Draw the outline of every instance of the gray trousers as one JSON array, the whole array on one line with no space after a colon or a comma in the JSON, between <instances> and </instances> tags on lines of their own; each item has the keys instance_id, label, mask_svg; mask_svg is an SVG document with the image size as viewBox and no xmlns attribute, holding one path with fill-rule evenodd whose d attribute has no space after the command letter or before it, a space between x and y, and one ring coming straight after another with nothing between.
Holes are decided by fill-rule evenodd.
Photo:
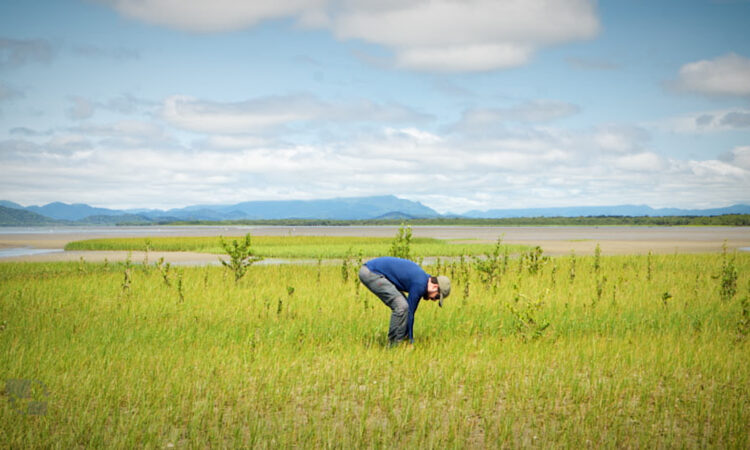
<instances>
[{"instance_id":1,"label":"gray trousers","mask_svg":"<svg viewBox=\"0 0 750 450\"><path fill-rule=\"evenodd\" d=\"M407 301L403 294L385 276L371 271L367 266L363 265L359 272L359 278L365 286L379 298L386 305L392 310L388 335L389 343L395 344L408 338L407 327L407 323L409 310Z\"/></svg>"}]
</instances>

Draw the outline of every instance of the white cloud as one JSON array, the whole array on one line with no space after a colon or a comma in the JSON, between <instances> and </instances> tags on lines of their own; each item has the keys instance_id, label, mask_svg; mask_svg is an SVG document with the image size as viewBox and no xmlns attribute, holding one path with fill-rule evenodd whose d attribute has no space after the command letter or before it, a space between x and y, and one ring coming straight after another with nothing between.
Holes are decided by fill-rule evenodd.
<instances>
[{"instance_id":1,"label":"white cloud","mask_svg":"<svg viewBox=\"0 0 750 450\"><path fill-rule=\"evenodd\" d=\"M600 31L594 3L584 0L536 0L499 2L490 0L457 1L439 0L427 2L422 1L396 2L358 1L345 2L342 10L332 15L330 28L342 39L360 39L392 48L395 52L397 63L402 66L422 70L453 71L473 71L497 69L524 65L539 47L594 37Z\"/></svg>"},{"instance_id":2,"label":"white cloud","mask_svg":"<svg viewBox=\"0 0 750 450\"><path fill-rule=\"evenodd\" d=\"M402 129L386 128L385 131L386 136L393 137L395 136L409 139L418 144L433 144L441 142L442 140L439 136L432 133L414 128L406 128Z\"/></svg>"},{"instance_id":3,"label":"white cloud","mask_svg":"<svg viewBox=\"0 0 750 450\"><path fill-rule=\"evenodd\" d=\"M123 15L146 22L196 32L217 32L237 30L253 26L264 20L275 19L296 15L323 5L325 0L285 0L263 1L209 0L193 0L189 1L175 0L99 0L105 3L109 4Z\"/></svg>"},{"instance_id":4,"label":"white cloud","mask_svg":"<svg viewBox=\"0 0 750 450\"><path fill-rule=\"evenodd\" d=\"M748 172L742 169L718 160L706 160L704 161L689 161L688 164L693 174L703 179L716 181L721 180L730 181L726 178L744 179L747 180L748 176Z\"/></svg>"},{"instance_id":5,"label":"white cloud","mask_svg":"<svg viewBox=\"0 0 750 450\"><path fill-rule=\"evenodd\" d=\"M82 150L89 150L92 146L91 142L86 136L73 134L67 135L58 135L49 140L44 146L45 149L57 151L63 150L67 152Z\"/></svg>"},{"instance_id":6,"label":"white cloud","mask_svg":"<svg viewBox=\"0 0 750 450\"><path fill-rule=\"evenodd\" d=\"M511 149L479 153L444 140L425 139L414 131L395 135L327 147L292 145L279 148L244 148L228 153L197 149L166 151L160 148L129 149L124 147L63 152L40 151L26 152L22 159L13 158L5 151L0 151L0 160L8 175L0 181L0 192L13 193L16 186L24 186L23 195L54 192L54 198L34 199L35 204L53 200L86 202L100 205L103 198L112 204L140 207L182 206L198 203L228 203L256 199L324 198L345 195L377 195L389 193L421 201L444 212L505 207L643 202L658 206L685 206L696 203L732 202L745 200L750 183L750 170L737 166L747 163L747 149L736 150L734 164L718 161L666 161L651 153L594 158L583 164L571 158L576 150L566 148L531 151ZM528 148L545 148L546 143L526 142ZM73 146L81 143L62 139L56 145ZM24 146L17 144L13 147L20 151ZM14 201L30 201L13 197Z\"/></svg>"},{"instance_id":7,"label":"white cloud","mask_svg":"<svg viewBox=\"0 0 750 450\"><path fill-rule=\"evenodd\" d=\"M607 126L600 126L595 129L591 137L593 149L598 152L613 153L637 153L642 151L650 137L649 133L642 128L631 126L609 125Z\"/></svg>"},{"instance_id":8,"label":"white cloud","mask_svg":"<svg viewBox=\"0 0 750 450\"><path fill-rule=\"evenodd\" d=\"M559 150L552 150L535 154L510 150L512 151L500 151L476 155L473 161L475 166L478 165L482 167L486 170L500 170L504 172L521 172L537 170L541 168L547 167L551 164L563 162L567 159L567 154Z\"/></svg>"},{"instance_id":9,"label":"white cloud","mask_svg":"<svg viewBox=\"0 0 750 450\"><path fill-rule=\"evenodd\" d=\"M711 95L724 95L745 96L750 95L750 59L734 53L730 53L711 60L702 60L687 64L681 67L676 85L682 90Z\"/></svg>"},{"instance_id":10,"label":"white cloud","mask_svg":"<svg viewBox=\"0 0 750 450\"><path fill-rule=\"evenodd\" d=\"M246 133L255 132L267 128L279 126L296 121L313 119L321 111L322 107L317 101L309 97L274 97L243 102L225 103L201 101L197 99L185 96L172 96L165 100L163 111L163 118L176 127L192 131L210 133Z\"/></svg>"},{"instance_id":11,"label":"white cloud","mask_svg":"<svg viewBox=\"0 0 750 450\"><path fill-rule=\"evenodd\" d=\"M521 123L493 135L451 132L445 135L421 126L382 126L367 133L308 144L281 142L271 133L262 135L223 133L224 127L212 126L201 139L175 146L169 130L141 121L121 121L108 124L91 124L53 133L46 141L43 136L23 136L19 139L0 142L0 162L7 175L0 180L0 197L33 204L49 201L85 202L103 206L170 207L201 203L230 203L239 201L393 194L420 201L443 212L533 206L647 203L656 206L696 206L746 202L750 186L750 147L737 147L717 160L677 160L661 158L648 148L648 134L638 128L612 125L575 131L536 127ZM208 115L203 110L192 119L216 120L229 110L244 118L252 107L199 102L201 106L215 106L217 110ZM341 110L327 106L321 109L330 116ZM105 197L109 205L100 204Z\"/></svg>"},{"instance_id":12,"label":"white cloud","mask_svg":"<svg viewBox=\"0 0 750 450\"><path fill-rule=\"evenodd\" d=\"M159 140L165 137L165 132L161 127L151 122L140 121L136 120L122 120L114 123L102 125L97 125L89 124L74 128L73 130L91 137L101 136L106 137L124 137L136 139L145 139L153 141Z\"/></svg>"},{"instance_id":13,"label":"white cloud","mask_svg":"<svg viewBox=\"0 0 750 450\"><path fill-rule=\"evenodd\" d=\"M663 170L665 164L664 163L661 157L651 152L644 152L635 154L622 156L616 159L615 162L616 167L623 170L639 172L654 172Z\"/></svg>"},{"instance_id":14,"label":"white cloud","mask_svg":"<svg viewBox=\"0 0 750 450\"><path fill-rule=\"evenodd\" d=\"M431 119L429 115L419 113L398 104L387 104L383 105L368 101L354 101L336 104L328 103L309 95L288 95L256 98L240 102L228 103L205 101L186 96L172 96L165 100L162 115L165 120L176 127L195 132L217 134L239 134L256 133L301 122L370 122L383 123L396 122L400 123L421 122Z\"/></svg>"},{"instance_id":15,"label":"white cloud","mask_svg":"<svg viewBox=\"0 0 750 450\"><path fill-rule=\"evenodd\" d=\"M571 116L581 111L578 106L565 102L550 100L533 100L505 108L473 108L465 111L455 129L467 131L478 131L485 128L501 126L505 122L523 122L534 123L547 122Z\"/></svg>"},{"instance_id":16,"label":"white cloud","mask_svg":"<svg viewBox=\"0 0 750 450\"><path fill-rule=\"evenodd\" d=\"M735 109L714 110L697 112L667 119L661 122L653 124L656 128L672 132L690 134L700 134L731 131L735 130L750 129L750 110L742 108L733 108Z\"/></svg>"},{"instance_id":17,"label":"white cloud","mask_svg":"<svg viewBox=\"0 0 750 450\"><path fill-rule=\"evenodd\" d=\"M341 40L357 39L387 47L395 52L395 65L411 69L446 72L483 71L526 65L538 48L574 41L593 38L601 30L594 0L468 0L464 1L446 0L425 1L419 0L388 1L368 0L278 0L270 2L240 2L229 0L195 0L188 2L176 0L103 0L124 15L143 21L196 32L218 32L248 28L268 19L293 18L302 26L329 29Z\"/></svg>"},{"instance_id":18,"label":"white cloud","mask_svg":"<svg viewBox=\"0 0 750 450\"><path fill-rule=\"evenodd\" d=\"M501 43L499 44L478 44L418 46L407 46L397 51L396 65L404 68L425 71L456 72L471 72L510 68L526 64L531 59L532 47L515 44Z\"/></svg>"},{"instance_id":19,"label":"white cloud","mask_svg":"<svg viewBox=\"0 0 750 450\"><path fill-rule=\"evenodd\" d=\"M222 151L225 150L239 150L255 148L272 145L269 139L254 136L240 135L212 135L205 139L196 141L193 146L198 149L206 149Z\"/></svg>"},{"instance_id":20,"label":"white cloud","mask_svg":"<svg viewBox=\"0 0 750 450\"><path fill-rule=\"evenodd\" d=\"M750 171L750 146L739 146L726 153L720 156L720 160L727 163L740 168Z\"/></svg>"}]
</instances>

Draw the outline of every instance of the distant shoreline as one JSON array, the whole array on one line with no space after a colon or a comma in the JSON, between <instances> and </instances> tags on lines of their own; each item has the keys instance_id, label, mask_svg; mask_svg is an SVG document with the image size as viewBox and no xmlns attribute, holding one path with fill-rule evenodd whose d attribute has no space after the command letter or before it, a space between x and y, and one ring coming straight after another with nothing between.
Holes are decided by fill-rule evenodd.
<instances>
[{"instance_id":1,"label":"distant shoreline","mask_svg":"<svg viewBox=\"0 0 750 450\"><path fill-rule=\"evenodd\" d=\"M196 225L211 226L242 225L315 226L363 226L370 225L397 226L403 224L415 226L538 226L674 226L750 226L750 214L728 214L715 216L591 216L569 217L530 217L508 218L436 218L337 220L317 219L277 219L255 220L195 221L177 221L164 223L161 225L188 226Z\"/></svg>"},{"instance_id":2,"label":"distant shoreline","mask_svg":"<svg viewBox=\"0 0 750 450\"><path fill-rule=\"evenodd\" d=\"M470 226L474 227L489 226L616 226L737 226L750 227L750 214L643 216L600 215L596 216L552 216L489 218L447 217L417 218L407 216L401 217L365 219L269 219L203 220L184 220L151 218L136 215L118 216L94 216L76 220L63 220L35 215L31 217L27 211L23 217L0 216L0 228L27 227L122 227L205 226L398 226L402 224L417 226Z\"/></svg>"}]
</instances>

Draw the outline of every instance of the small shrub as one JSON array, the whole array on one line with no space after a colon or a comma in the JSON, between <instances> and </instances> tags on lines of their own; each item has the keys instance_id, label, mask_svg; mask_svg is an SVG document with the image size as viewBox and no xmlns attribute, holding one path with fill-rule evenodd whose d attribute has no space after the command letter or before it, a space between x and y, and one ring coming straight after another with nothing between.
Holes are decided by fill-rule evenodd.
<instances>
[{"instance_id":1,"label":"small shrub","mask_svg":"<svg viewBox=\"0 0 750 450\"><path fill-rule=\"evenodd\" d=\"M506 303L506 307L511 314L514 320L514 333L520 337L523 341L539 339L543 335L550 325L550 322L539 317L539 313L543 304L542 299L535 301L530 299L521 293L517 293L515 297L515 305Z\"/></svg>"},{"instance_id":2,"label":"small shrub","mask_svg":"<svg viewBox=\"0 0 750 450\"><path fill-rule=\"evenodd\" d=\"M412 260L410 245L411 244L412 234L411 226L407 226L402 223L394 240L389 251L389 255L403 259Z\"/></svg>"},{"instance_id":3,"label":"small shrub","mask_svg":"<svg viewBox=\"0 0 750 450\"><path fill-rule=\"evenodd\" d=\"M596 306L601 300L602 298L607 281L607 277L605 276L598 279L597 278L596 291L596 296L594 300L592 302L592 307Z\"/></svg>"},{"instance_id":4,"label":"small shrub","mask_svg":"<svg viewBox=\"0 0 750 450\"><path fill-rule=\"evenodd\" d=\"M342 260L341 271L341 275L343 283L346 284L348 281L350 274L350 266L351 252L351 248L349 248L345 256Z\"/></svg>"},{"instance_id":5,"label":"small shrub","mask_svg":"<svg viewBox=\"0 0 750 450\"><path fill-rule=\"evenodd\" d=\"M240 242L233 240L231 244L227 243L222 236L219 243L230 258L229 262L220 259L222 265L233 271L236 284L244 276L248 268L254 263L263 259L262 257L255 256L251 244L251 237L249 233L245 235L244 240Z\"/></svg>"},{"instance_id":6,"label":"small shrub","mask_svg":"<svg viewBox=\"0 0 750 450\"><path fill-rule=\"evenodd\" d=\"M599 244L599 243L596 244L594 255L594 272L598 274L601 268L601 248Z\"/></svg>"},{"instance_id":7,"label":"small shrub","mask_svg":"<svg viewBox=\"0 0 750 450\"><path fill-rule=\"evenodd\" d=\"M484 257L474 257L474 266L478 272L481 280L484 283L496 290L500 280L503 269L503 258L501 254L502 246L502 237L497 239L497 241L492 253L485 254Z\"/></svg>"},{"instance_id":8,"label":"small shrub","mask_svg":"<svg viewBox=\"0 0 750 450\"><path fill-rule=\"evenodd\" d=\"M526 260L528 261L528 272L533 275L537 274L541 269L543 265L547 263L550 258L543 256L543 250L540 246L536 246L534 249L530 250L527 254Z\"/></svg>"},{"instance_id":9,"label":"small shrub","mask_svg":"<svg viewBox=\"0 0 750 450\"><path fill-rule=\"evenodd\" d=\"M737 285L738 273L734 262L734 258L727 258L725 252L721 275L720 292L721 299L724 301L729 301L737 294Z\"/></svg>"}]
</instances>

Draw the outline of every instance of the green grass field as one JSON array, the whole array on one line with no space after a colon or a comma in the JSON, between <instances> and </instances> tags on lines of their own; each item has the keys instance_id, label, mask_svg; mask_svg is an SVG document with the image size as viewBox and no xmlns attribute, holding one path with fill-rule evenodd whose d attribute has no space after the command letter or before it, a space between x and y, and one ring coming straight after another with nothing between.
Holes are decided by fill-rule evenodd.
<instances>
[{"instance_id":1,"label":"green grass field","mask_svg":"<svg viewBox=\"0 0 750 450\"><path fill-rule=\"evenodd\" d=\"M237 284L232 274L221 267L172 267L167 274L155 266L79 263L0 263L0 373L4 386L0 400L0 440L4 447L131 447L476 448L486 447L743 448L750 447L750 317L750 254L727 254L537 258L525 253L480 271L466 258L426 270L451 275L455 286L443 309L424 301L415 315L415 343L391 349L385 345L389 310L356 281L357 259L345 266L326 264L253 266Z\"/></svg>"},{"instance_id":2,"label":"green grass field","mask_svg":"<svg viewBox=\"0 0 750 450\"><path fill-rule=\"evenodd\" d=\"M394 238L322 236L252 236L253 248L258 256L265 257L314 259L319 258L343 258L357 255L360 251L364 257L372 257L387 254ZM84 240L72 242L66 245L65 250L101 250L142 251L147 248L151 251L185 251L224 254L219 237L156 237L154 238L113 238ZM449 256L474 255L492 252L496 244L473 242L466 240L454 241L430 238L414 238L411 242L412 253L417 257L434 255ZM507 245L509 251L520 251L528 248L520 245ZM226 237L226 242L242 239Z\"/></svg>"}]
</instances>

